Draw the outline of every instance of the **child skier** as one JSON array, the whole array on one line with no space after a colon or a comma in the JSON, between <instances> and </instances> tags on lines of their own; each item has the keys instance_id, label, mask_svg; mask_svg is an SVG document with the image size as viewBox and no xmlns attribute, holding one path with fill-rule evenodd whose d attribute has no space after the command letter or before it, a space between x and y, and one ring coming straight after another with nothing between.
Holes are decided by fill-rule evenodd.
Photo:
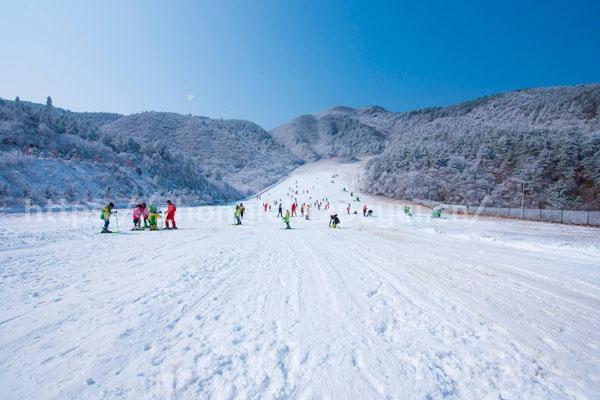
<instances>
[{"instance_id":1,"label":"child skier","mask_svg":"<svg viewBox=\"0 0 600 400\"><path fill-rule=\"evenodd\" d=\"M334 215L330 215L329 227L335 228L339 225L340 221L337 214L332 214Z\"/></svg>"},{"instance_id":2,"label":"child skier","mask_svg":"<svg viewBox=\"0 0 600 400\"><path fill-rule=\"evenodd\" d=\"M142 203L142 208L141 210L144 221L144 229L150 228L149 227L148 221L149 215L149 211L147 206L146 203Z\"/></svg>"},{"instance_id":3,"label":"child skier","mask_svg":"<svg viewBox=\"0 0 600 400\"><path fill-rule=\"evenodd\" d=\"M291 229L290 224L290 211L288 210L286 210L285 216L283 218L284 223L286 224L286 228L284 229Z\"/></svg>"},{"instance_id":4,"label":"child skier","mask_svg":"<svg viewBox=\"0 0 600 400\"><path fill-rule=\"evenodd\" d=\"M158 219L160 219L160 217L159 213L154 205L150 205L149 210L148 222L150 227L151 232L152 231L158 231Z\"/></svg>"},{"instance_id":5,"label":"child skier","mask_svg":"<svg viewBox=\"0 0 600 400\"><path fill-rule=\"evenodd\" d=\"M165 221L166 229L177 229L176 223L174 217L175 217L176 207L170 200L167 200L167 208L165 217ZM170 221L172 223L172 227L168 226Z\"/></svg>"},{"instance_id":6,"label":"child skier","mask_svg":"<svg viewBox=\"0 0 600 400\"><path fill-rule=\"evenodd\" d=\"M132 230L142 230L141 223L144 208L142 204L137 204L133 210L133 212L132 217L134 226Z\"/></svg>"},{"instance_id":7,"label":"child skier","mask_svg":"<svg viewBox=\"0 0 600 400\"><path fill-rule=\"evenodd\" d=\"M110 217L113 212L115 205L111 202L106 205L107 206L102 209L100 217L104 222L103 231L102 229L101 233L112 233L112 231L108 230L108 229L110 222Z\"/></svg>"}]
</instances>

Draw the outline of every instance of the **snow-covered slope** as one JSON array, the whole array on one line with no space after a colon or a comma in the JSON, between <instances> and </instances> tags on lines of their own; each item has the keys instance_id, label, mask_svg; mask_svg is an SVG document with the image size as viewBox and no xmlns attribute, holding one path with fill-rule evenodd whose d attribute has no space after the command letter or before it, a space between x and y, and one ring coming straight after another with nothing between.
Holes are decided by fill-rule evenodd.
<instances>
[{"instance_id":1,"label":"snow-covered slope","mask_svg":"<svg viewBox=\"0 0 600 400\"><path fill-rule=\"evenodd\" d=\"M365 172L365 189L372 193L398 198L424 198L442 202L474 205L519 206L521 182L525 181L527 187L526 206L559 208L600 209L600 84L583 85L521 90L477 99L448 107L441 107L401 113L390 112L380 107L357 109L338 107L315 114L302 116L271 131L273 136L298 156L308 161L335 156L349 158L376 154Z\"/></svg>"},{"instance_id":2,"label":"snow-covered slope","mask_svg":"<svg viewBox=\"0 0 600 400\"><path fill-rule=\"evenodd\" d=\"M226 182L240 191L246 193L255 193L275 182L299 165L300 161L280 145L262 128L251 122L240 120L224 120L170 113L146 112L126 116L103 126L102 131L110 136L112 141L122 141L133 140L139 143L158 143L170 151L193 159L207 175Z\"/></svg>"},{"instance_id":3,"label":"snow-covered slope","mask_svg":"<svg viewBox=\"0 0 600 400\"><path fill-rule=\"evenodd\" d=\"M5 216L0 227L0 384L5 399L196 399L200 398L467 399L592 399L600 397L600 237L597 229L530 222L458 218L430 219L423 209L411 218L403 216L400 203L359 193L361 203L354 201L349 192L356 192L361 165L321 162L300 167L285 181L248 204L243 226L233 226L231 207L180 208L177 215L179 231L129 232L129 213L118 216L124 234L99 235L98 212ZM282 199L287 208L293 196L301 202L329 199L331 211L312 209L310 221L292 217L292 230L284 230L274 211L264 213L259 204ZM348 202L354 211L364 204L375 211L374 217L344 214ZM340 212L341 229L327 229L328 213Z\"/></svg>"}]
</instances>

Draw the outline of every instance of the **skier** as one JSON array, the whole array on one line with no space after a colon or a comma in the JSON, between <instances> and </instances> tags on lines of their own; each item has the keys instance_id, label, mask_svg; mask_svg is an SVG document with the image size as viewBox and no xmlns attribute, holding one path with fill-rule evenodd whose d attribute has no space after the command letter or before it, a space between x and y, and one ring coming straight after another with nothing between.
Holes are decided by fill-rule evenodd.
<instances>
[{"instance_id":1,"label":"skier","mask_svg":"<svg viewBox=\"0 0 600 400\"><path fill-rule=\"evenodd\" d=\"M110 217L113 212L114 207L115 207L114 203L110 202L102 209L100 217L104 222L103 231L102 229L101 233L112 233L112 231L108 230L108 229L110 222Z\"/></svg>"},{"instance_id":2,"label":"skier","mask_svg":"<svg viewBox=\"0 0 600 400\"><path fill-rule=\"evenodd\" d=\"M150 228L149 227L148 221L149 215L149 211L147 206L146 203L142 203L142 206L141 211L144 221L144 229Z\"/></svg>"},{"instance_id":3,"label":"skier","mask_svg":"<svg viewBox=\"0 0 600 400\"><path fill-rule=\"evenodd\" d=\"M242 225L241 218L241 212L239 204L238 206L237 204L235 209L234 216L236 222L235 225Z\"/></svg>"},{"instance_id":4,"label":"skier","mask_svg":"<svg viewBox=\"0 0 600 400\"><path fill-rule=\"evenodd\" d=\"M309 209L310 205L308 204L306 204L305 211L305 219L308 220L309 220Z\"/></svg>"},{"instance_id":5,"label":"skier","mask_svg":"<svg viewBox=\"0 0 600 400\"><path fill-rule=\"evenodd\" d=\"M141 223L142 216L143 210L144 208L142 204L137 204L133 210L133 216L132 214L133 222L134 226L132 230L142 230Z\"/></svg>"},{"instance_id":6,"label":"skier","mask_svg":"<svg viewBox=\"0 0 600 400\"><path fill-rule=\"evenodd\" d=\"M337 214L332 214L334 215L330 215L329 227L333 228L337 228L338 224L339 226L340 221Z\"/></svg>"},{"instance_id":7,"label":"skier","mask_svg":"<svg viewBox=\"0 0 600 400\"><path fill-rule=\"evenodd\" d=\"M286 224L286 228L284 229L291 229L290 224L290 211L288 210L286 210L285 216L283 218L284 223Z\"/></svg>"},{"instance_id":8,"label":"skier","mask_svg":"<svg viewBox=\"0 0 600 400\"><path fill-rule=\"evenodd\" d=\"M305 209L305 205L304 202L301 206L301 216L304 216Z\"/></svg>"},{"instance_id":9,"label":"skier","mask_svg":"<svg viewBox=\"0 0 600 400\"><path fill-rule=\"evenodd\" d=\"M240 218L243 219L245 210L245 206L242 204L244 203L240 203Z\"/></svg>"},{"instance_id":10,"label":"skier","mask_svg":"<svg viewBox=\"0 0 600 400\"><path fill-rule=\"evenodd\" d=\"M292 216L297 216L296 210L297 206L296 202L292 203L291 208L291 216L294 217Z\"/></svg>"},{"instance_id":11,"label":"skier","mask_svg":"<svg viewBox=\"0 0 600 400\"><path fill-rule=\"evenodd\" d=\"M151 231L158 231L158 219L160 219L160 217L159 213L154 205L150 205L149 208L149 213L148 218L149 226Z\"/></svg>"},{"instance_id":12,"label":"skier","mask_svg":"<svg viewBox=\"0 0 600 400\"><path fill-rule=\"evenodd\" d=\"M348 203L347 210L347 214L350 214L351 209L351 205L349 204Z\"/></svg>"},{"instance_id":13,"label":"skier","mask_svg":"<svg viewBox=\"0 0 600 400\"><path fill-rule=\"evenodd\" d=\"M177 229L176 223L174 217L175 217L176 207L170 200L167 200L167 208L165 217L165 221L166 229L173 229ZM172 224L172 228L169 226L169 222L173 223Z\"/></svg>"},{"instance_id":14,"label":"skier","mask_svg":"<svg viewBox=\"0 0 600 400\"><path fill-rule=\"evenodd\" d=\"M441 218L442 216L442 214L443 208L438 206L432 210L432 212L431 216L434 218Z\"/></svg>"},{"instance_id":15,"label":"skier","mask_svg":"<svg viewBox=\"0 0 600 400\"><path fill-rule=\"evenodd\" d=\"M266 203L263 203L264 212L267 212L267 209L269 205L268 202L264 202Z\"/></svg>"},{"instance_id":16,"label":"skier","mask_svg":"<svg viewBox=\"0 0 600 400\"><path fill-rule=\"evenodd\" d=\"M282 209L282 205L280 200L278 207L278 212L277 217L283 217Z\"/></svg>"},{"instance_id":17,"label":"skier","mask_svg":"<svg viewBox=\"0 0 600 400\"><path fill-rule=\"evenodd\" d=\"M366 216L367 215L367 211L368 209L366 203L363 207L363 216Z\"/></svg>"}]
</instances>

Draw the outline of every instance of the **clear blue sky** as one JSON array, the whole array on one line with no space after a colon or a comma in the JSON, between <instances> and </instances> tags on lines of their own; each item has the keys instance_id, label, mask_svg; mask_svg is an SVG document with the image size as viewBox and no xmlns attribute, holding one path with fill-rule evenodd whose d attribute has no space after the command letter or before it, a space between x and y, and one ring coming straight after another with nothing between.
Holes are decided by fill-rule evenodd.
<instances>
[{"instance_id":1,"label":"clear blue sky","mask_svg":"<svg viewBox=\"0 0 600 400\"><path fill-rule=\"evenodd\" d=\"M269 129L296 116L339 105L360 106L377 105L396 111L454 103L482 95L528 87L600 82L600 1L360 1L106 1L0 1L0 97L42 101L50 94L56 105L78 111L108 111L126 113L152 110L251 120Z\"/></svg>"}]
</instances>

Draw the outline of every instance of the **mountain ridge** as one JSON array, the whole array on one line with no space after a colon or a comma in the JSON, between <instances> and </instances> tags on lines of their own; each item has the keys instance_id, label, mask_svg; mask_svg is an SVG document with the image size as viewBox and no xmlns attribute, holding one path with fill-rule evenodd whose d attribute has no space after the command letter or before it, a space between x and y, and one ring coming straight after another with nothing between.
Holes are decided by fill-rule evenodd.
<instances>
[{"instance_id":1,"label":"mountain ridge","mask_svg":"<svg viewBox=\"0 0 600 400\"><path fill-rule=\"evenodd\" d=\"M377 105L360 108L337 106L311 114L304 114L269 131L250 121L149 111L127 115L112 113L76 112L54 107L50 98L46 105L22 101L0 100L0 203L5 206L31 198L36 204L62 197L70 202L114 196L122 199L183 193L184 202L199 204L226 202L255 193L275 182L303 163L333 157L349 162L368 156L361 190L396 198L420 198L449 203L515 206L523 181L530 187L525 205L533 207L600 208L600 83L523 89L486 96L444 107L430 107L412 111L394 112ZM78 190L78 183L91 174L94 179L94 187ZM69 178L54 186L51 178L62 174ZM81 169L73 166L82 161Z\"/></svg>"}]
</instances>

